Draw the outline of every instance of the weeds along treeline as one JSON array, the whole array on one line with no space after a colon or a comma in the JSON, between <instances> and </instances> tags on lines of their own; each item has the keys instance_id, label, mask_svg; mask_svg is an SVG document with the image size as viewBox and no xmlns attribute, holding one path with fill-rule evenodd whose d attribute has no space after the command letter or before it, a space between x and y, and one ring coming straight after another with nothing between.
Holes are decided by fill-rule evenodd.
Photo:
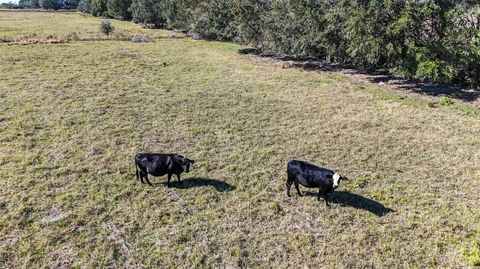
<instances>
[{"instance_id":1,"label":"weeds along treeline","mask_svg":"<svg viewBox=\"0 0 480 269\"><path fill-rule=\"evenodd\" d=\"M266 0L78 0L77 9L94 15L134 21L150 27L166 27L187 30L209 40L232 41L255 46L265 52L317 57L330 62L363 69L387 69L390 73L400 77L417 79L435 82L480 87L480 1L475 0ZM41 2L58 0L40 0ZM76 0L68 0L70 4Z\"/></svg>"}]
</instances>

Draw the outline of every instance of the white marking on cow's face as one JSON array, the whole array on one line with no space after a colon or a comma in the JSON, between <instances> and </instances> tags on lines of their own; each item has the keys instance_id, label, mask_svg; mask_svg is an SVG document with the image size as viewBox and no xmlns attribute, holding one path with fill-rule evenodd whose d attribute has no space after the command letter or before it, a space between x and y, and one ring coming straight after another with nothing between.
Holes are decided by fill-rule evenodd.
<instances>
[{"instance_id":1,"label":"white marking on cow's face","mask_svg":"<svg viewBox=\"0 0 480 269\"><path fill-rule=\"evenodd\" d=\"M341 178L341 176L337 173L336 172L333 176L333 188L337 188L339 184L339 182Z\"/></svg>"}]
</instances>

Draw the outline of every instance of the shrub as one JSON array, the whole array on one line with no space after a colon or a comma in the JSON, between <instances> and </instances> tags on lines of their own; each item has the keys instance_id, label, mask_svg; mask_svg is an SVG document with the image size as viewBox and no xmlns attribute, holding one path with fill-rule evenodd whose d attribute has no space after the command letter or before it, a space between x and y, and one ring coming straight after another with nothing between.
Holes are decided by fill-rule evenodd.
<instances>
[{"instance_id":1,"label":"shrub","mask_svg":"<svg viewBox=\"0 0 480 269\"><path fill-rule=\"evenodd\" d=\"M354 178L353 185L356 188L361 188L365 187L368 181L368 180L367 176L362 176L364 177L359 177L355 179Z\"/></svg>"},{"instance_id":2,"label":"shrub","mask_svg":"<svg viewBox=\"0 0 480 269\"><path fill-rule=\"evenodd\" d=\"M67 9L76 9L79 3L79 0L65 0L64 3L64 7Z\"/></svg>"},{"instance_id":3,"label":"shrub","mask_svg":"<svg viewBox=\"0 0 480 269\"><path fill-rule=\"evenodd\" d=\"M209 0L200 4L196 16L196 21L194 27L194 32L198 33L203 38L209 40L232 41L237 35L236 31L235 18L232 9L231 1L227 0Z\"/></svg>"},{"instance_id":4,"label":"shrub","mask_svg":"<svg viewBox=\"0 0 480 269\"><path fill-rule=\"evenodd\" d=\"M30 5L30 0L20 0L18 4L19 8L28 8L32 7Z\"/></svg>"},{"instance_id":5,"label":"shrub","mask_svg":"<svg viewBox=\"0 0 480 269\"><path fill-rule=\"evenodd\" d=\"M78 9L84 12L90 12L96 16L108 16L127 20L131 17L133 21L154 28L170 27L179 28L205 39L225 41L234 41L252 45L270 53L322 58L327 62L332 62L355 68L378 69L390 70L392 74L407 78L412 78L440 83L450 83L480 87L480 22L478 18L480 7L478 1L467 0L459 1L451 0L433 1L376 1L354 0L322 1L314 0L80 0Z\"/></svg>"},{"instance_id":6,"label":"shrub","mask_svg":"<svg viewBox=\"0 0 480 269\"><path fill-rule=\"evenodd\" d=\"M47 10L52 10L50 9L56 10L60 9L63 5L63 2L59 0L39 0L39 4L41 8Z\"/></svg>"},{"instance_id":7,"label":"shrub","mask_svg":"<svg viewBox=\"0 0 480 269\"><path fill-rule=\"evenodd\" d=\"M251 44L256 47L263 47L263 39L264 31L266 24L267 13L270 9L271 3L266 1L250 0L239 0L233 2L233 11L235 15L236 24L237 28L237 34L236 41L246 44Z\"/></svg>"},{"instance_id":8,"label":"shrub","mask_svg":"<svg viewBox=\"0 0 480 269\"><path fill-rule=\"evenodd\" d=\"M466 259L471 266L480 266L480 240L474 237L472 237L471 242L469 247L463 249L463 254Z\"/></svg>"},{"instance_id":9,"label":"shrub","mask_svg":"<svg viewBox=\"0 0 480 269\"><path fill-rule=\"evenodd\" d=\"M131 40L131 41L135 43L146 42L150 42L151 40L149 36L145 34L143 35L134 35Z\"/></svg>"},{"instance_id":10,"label":"shrub","mask_svg":"<svg viewBox=\"0 0 480 269\"><path fill-rule=\"evenodd\" d=\"M91 14L95 16L100 16L107 17L108 15L107 4L106 0L91 0L91 6L90 4Z\"/></svg>"},{"instance_id":11,"label":"shrub","mask_svg":"<svg viewBox=\"0 0 480 269\"><path fill-rule=\"evenodd\" d=\"M40 0L30 0L30 7L33 8L40 8L39 1Z\"/></svg>"},{"instance_id":12,"label":"shrub","mask_svg":"<svg viewBox=\"0 0 480 269\"><path fill-rule=\"evenodd\" d=\"M87 13L91 13L91 0L80 0L77 7L77 10L81 12Z\"/></svg>"},{"instance_id":13,"label":"shrub","mask_svg":"<svg viewBox=\"0 0 480 269\"><path fill-rule=\"evenodd\" d=\"M196 19L194 14L198 7L198 3L202 0L163 0L162 5L162 15L165 20L165 23L170 27L178 29L184 29L189 30L194 23Z\"/></svg>"},{"instance_id":14,"label":"shrub","mask_svg":"<svg viewBox=\"0 0 480 269\"><path fill-rule=\"evenodd\" d=\"M164 27L165 21L162 11L163 5L162 7L163 0L133 0L130 8L132 16L134 22L141 23L148 27L160 28Z\"/></svg>"},{"instance_id":15,"label":"shrub","mask_svg":"<svg viewBox=\"0 0 480 269\"><path fill-rule=\"evenodd\" d=\"M72 41L76 41L80 40L80 38L76 32L72 32L67 35L67 40Z\"/></svg>"},{"instance_id":16,"label":"shrub","mask_svg":"<svg viewBox=\"0 0 480 269\"><path fill-rule=\"evenodd\" d=\"M106 35L109 36L114 30L115 29L113 25L111 25L110 21L101 21L100 27L100 31Z\"/></svg>"},{"instance_id":17,"label":"shrub","mask_svg":"<svg viewBox=\"0 0 480 269\"><path fill-rule=\"evenodd\" d=\"M130 6L132 2L131 0L107 0L107 8L109 16L117 19L126 20L130 20L131 18Z\"/></svg>"},{"instance_id":18,"label":"shrub","mask_svg":"<svg viewBox=\"0 0 480 269\"><path fill-rule=\"evenodd\" d=\"M443 83L450 82L455 75L455 71L452 66L448 65L445 61L431 60L421 61L418 65L415 76L417 79Z\"/></svg>"},{"instance_id":19,"label":"shrub","mask_svg":"<svg viewBox=\"0 0 480 269\"><path fill-rule=\"evenodd\" d=\"M453 105L454 103L452 99L446 96L441 96L439 100L439 102L441 105L446 106Z\"/></svg>"}]
</instances>

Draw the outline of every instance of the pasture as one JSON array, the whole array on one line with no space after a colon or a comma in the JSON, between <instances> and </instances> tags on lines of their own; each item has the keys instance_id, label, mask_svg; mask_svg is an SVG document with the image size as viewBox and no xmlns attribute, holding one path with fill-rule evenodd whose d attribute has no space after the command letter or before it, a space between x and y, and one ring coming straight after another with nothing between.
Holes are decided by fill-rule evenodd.
<instances>
[{"instance_id":1,"label":"pasture","mask_svg":"<svg viewBox=\"0 0 480 269\"><path fill-rule=\"evenodd\" d=\"M240 45L170 37L174 32L142 29L133 23L113 21L118 31L146 33L154 37L153 42L137 43L112 39L105 41L76 41L60 44L17 45L0 42L0 268L98 268L102 267L139 268L244 268L270 268L457 267L480 264L480 120L477 107L467 104L429 107L431 99L384 91L377 85L336 73L307 71L294 68L282 68L283 62L239 54ZM96 34L100 19L73 13L0 12L0 35L13 38L34 33L38 35L67 35L71 32ZM316 190L301 189L307 196L287 198L285 193L286 161L296 158L333 168L353 180L343 183L331 197L331 209L315 197ZM133 155L143 151L177 152L197 161L183 177L183 184L174 183L172 188L167 188L165 178L151 178L154 188L136 181Z\"/></svg>"}]
</instances>

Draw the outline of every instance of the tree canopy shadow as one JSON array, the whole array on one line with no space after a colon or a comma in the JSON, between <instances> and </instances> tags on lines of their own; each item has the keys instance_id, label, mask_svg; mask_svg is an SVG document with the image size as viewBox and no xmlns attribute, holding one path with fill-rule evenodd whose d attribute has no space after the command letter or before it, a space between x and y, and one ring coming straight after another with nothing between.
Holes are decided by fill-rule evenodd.
<instances>
[{"instance_id":1,"label":"tree canopy shadow","mask_svg":"<svg viewBox=\"0 0 480 269\"><path fill-rule=\"evenodd\" d=\"M442 96L446 96L466 102L473 102L477 101L480 97L480 91L472 88L465 88L452 85L441 84L437 84L425 82L418 81L413 79L400 79L391 75L385 74L369 74L372 75L366 78L371 82L376 83L387 83L394 86L399 90L407 92L437 97Z\"/></svg>"},{"instance_id":2,"label":"tree canopy shadow","mask_svg":"<svg viewBox=\"0 0 480 269\"><path fill-rule=\"evenodd\" d=\"M347 206L368 211L374 214L379 217L383 216L389 213L394 211L393 209L386 207L382 204L376 201L363 196L345 191L336 191L330 194L331 199L329 201L332 203L338 204L342 206ZM311 192L305 193L310 196L316 196L319 194Z\"/></svg>"},{"instance_id":3,"label":"tree canopy shadow","mask_svg":"<svg viewBox=\"0 0 480 269\"><path fill-rule=\"evenodd\" d=\"M452 85L428 83L413 79L404 79L391 75L387 70L370 68L364 69L355 68L354 66L346 64L329 63L317 57L306 57L271 53L265 52L260 49L250 48L245 48L238 51L241 54L252 55L263 58L268 58L289 62L282 67L287 68L300 68L306 70L317 71L340 72L353 75L360 75L368 81L373 83L382 84L387 84L400 92L411 93L436 97L441 96L445 96L465 102L473 103L480 101L480 89L475 89L471 87L462 87Z\"/></svg>"},{"instance_id":4,"label":"tree canopy shadow","mask_svg":"<svg viewBox=\"0 0 480 269\"><path fill-rule=\"evenodd\" d=\"M187 189L197 187L213 186L217 191L222 192L226 192L231 191L236 189L236 187L230 184L214 179L205 178L199 177L194 177L185 179L180 182L177 181L175 177L172 177L171 184L172 188L183 189ZM162 185L167 185L167 182L163 182Z\"/></svg>"}]
</instances>

